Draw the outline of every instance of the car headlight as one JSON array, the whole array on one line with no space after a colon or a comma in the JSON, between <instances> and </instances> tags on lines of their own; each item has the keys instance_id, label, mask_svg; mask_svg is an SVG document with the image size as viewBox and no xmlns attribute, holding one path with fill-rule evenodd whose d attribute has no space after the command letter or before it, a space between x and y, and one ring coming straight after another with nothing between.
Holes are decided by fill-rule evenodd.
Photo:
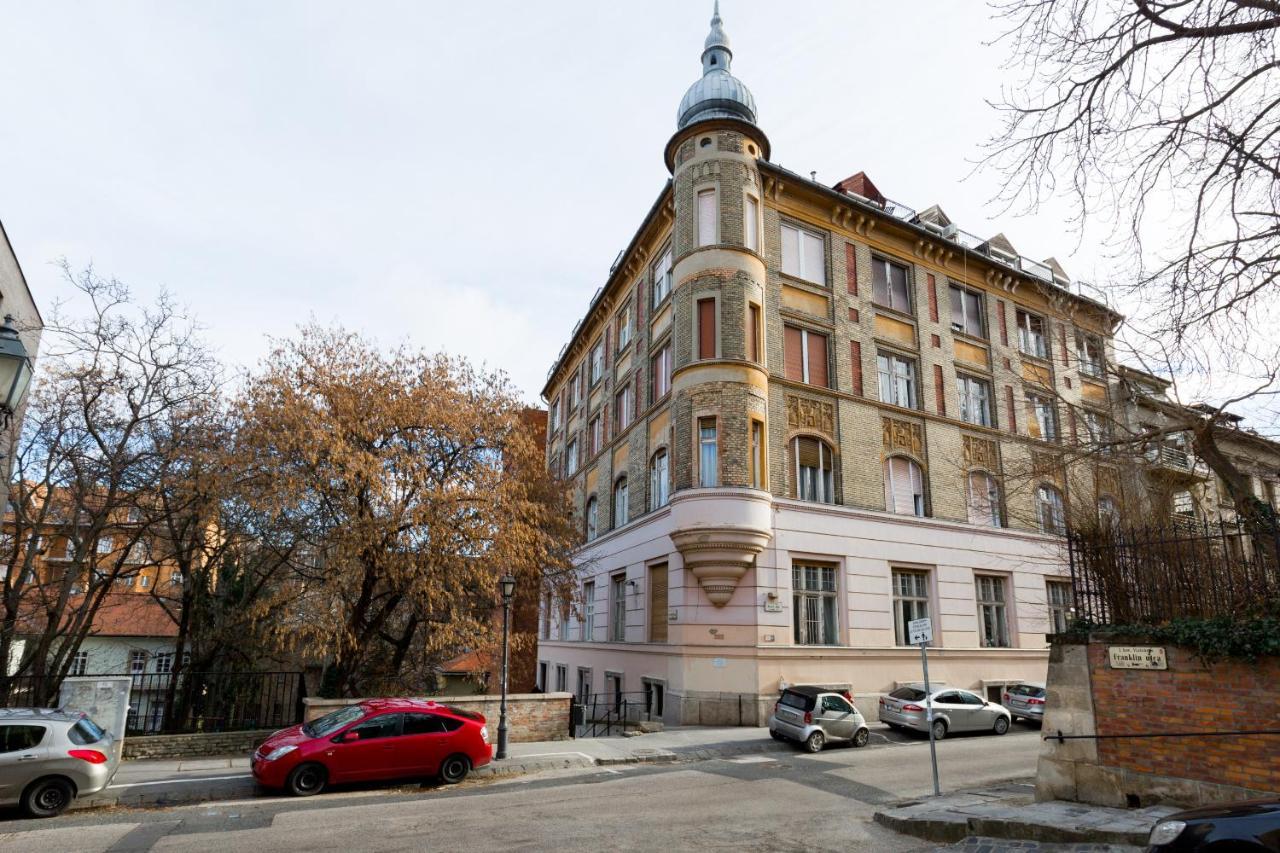
<instances>
[{"instance_id":1,"label":"car headlight","mask_svg":"<svg viewBox=\"0 0 1280 853\"><path fill-rule=\"evenodd\" d=\"M297 749L297 745L286 745L277 748L265 756L264 761L274 761Z\"/></svg>"},{"instance_id":2,"label":"car headlight","mask_svg":"<svg viewBox=\"0 0 1280 853\"><path fill-rule=\"evenodd\" d=\"M1158 823L1151 832L1149 839L1149 844L1155 846L1168 844L1174 841L1183 831L1186 827L1186 823L1179 820L1170 820Z\"/></svg>"}]
</instances>

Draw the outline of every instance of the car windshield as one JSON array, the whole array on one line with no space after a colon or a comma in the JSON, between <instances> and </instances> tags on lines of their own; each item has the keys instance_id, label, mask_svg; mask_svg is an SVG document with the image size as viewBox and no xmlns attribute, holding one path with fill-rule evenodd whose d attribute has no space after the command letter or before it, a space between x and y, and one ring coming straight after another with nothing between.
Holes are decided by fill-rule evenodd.
<instances>
[{"instance_id":1,"label":"car windshield","mask_svg":"<svg viewBox=\"0 0 1280 853\"><path fill-rule=\"evenodd\" d=\"M780 701L782 705L806 711L811 710L814 706L815 702L814 697L798 693L788 691L783 693Z\"/></svg>"},{"instance_id":2,"label":"car windshield","mask_svg":"<svg viewBox=\"0 0 1280 853\"><path fill-rule=\"evenodd\" d=\"M889 694L891 698L900 700L915 701L922 700L925 696L925 692L919 688L909 687L902 687Z\"/></svg>"},{"instance_id":3,"label":"car windshield","mask_svg":"<svg viewBox=\"0 0 1280 853\"><path fill-rule=\"evenodd\" d=\"M1012 695L1037 698L1043 698L1046 693L1046 689L1041 687L1030 685L1020 684L1010 688L1009 693Z\"/></svg>"},{"instance_id":4,"label":"car windshield","mask_svg":"<svg viewBox=\"0 0 1280 853\"><path fill-rule=\"evenodd\" d=\"M302 726L303 733L311 737L323 737L350 723L354 722L364 716L365 711L359 704L340 708Z\"/></svg>"},{"instance_id":5,"label":"car windshield","mask_svg":"<svg viewBox=\"0 0 1280 853\"><path fill-rule=\"evenodd\" d=\"M78 745L86 745L101 742L105 737L105 733L94 721L87 717L83 717L68 730L68 739Z\"/></svg>"}]
</instances>

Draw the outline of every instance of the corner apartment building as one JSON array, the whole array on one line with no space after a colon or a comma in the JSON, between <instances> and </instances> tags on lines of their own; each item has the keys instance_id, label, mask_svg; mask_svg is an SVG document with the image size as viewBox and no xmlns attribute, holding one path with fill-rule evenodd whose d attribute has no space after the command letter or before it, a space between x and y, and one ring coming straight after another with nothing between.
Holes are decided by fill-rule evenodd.
<instances>
[{"instance_id":1,"label":"corner apartment building","mask_svg":"<svg viewBox=\"0 0 1280 853\"><path fill-rule=\"evenodd\" d=\"M780 687L790 682L846 685L873 716L876 695L920 678L919 651L907 645L906 622L927 614L935 624L931 674L937 680L990 693L1010 681L1045 677L1046 634L1065 624L1071 597L1060 533L1068 501L1095 501L1088 482L1070 483L1056 460L1065 436L1080 428L1075 413L1108 406L1106 371L1117 314L1077 292L1057 262L1024 259L1002 235L984 239L962 232L937 205L920 212L888 199L863 172L830 187L776 166L751 93L730 71L733 55L717 9L702 54L702 75L684 95L664 157L671 175L552 368L543 392L550 408L547 465L576 483L584 536L581 601L543 603L538 677L544 690L641 694L653 712L674 723L763 723Z\"/></svg>"}]
</instances>

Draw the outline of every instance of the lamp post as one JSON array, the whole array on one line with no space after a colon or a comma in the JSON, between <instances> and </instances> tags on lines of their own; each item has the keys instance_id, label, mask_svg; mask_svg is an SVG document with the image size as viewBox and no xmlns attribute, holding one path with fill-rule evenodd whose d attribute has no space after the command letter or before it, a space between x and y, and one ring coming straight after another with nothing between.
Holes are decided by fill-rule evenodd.
<instances>
[{"instance_id":1,"label":"lamp post","mask_svg":"<svg viewBox=\"0 0 1280 853\"><path fill-rule=\"evenodd\" d=\"M504 760L507 756L508 732L507 712L510 612L516 584L516 578L508 574L502 576L499 582L503 605L503 636L501 682L501 697L496 758Z\"/></svg>"},{"instance_id":2,"label":"lamp post","mask_svg":"<svg viewBox=\"0 0 1280 853\"><path fill-rule=\"evenodd\" d=\"M28 388L33 372L32 362L25 347L19 338L12 315L6 315L0 329L0 415L3 419L3 428L8 427Z\"/></svg>"}]
</instances>

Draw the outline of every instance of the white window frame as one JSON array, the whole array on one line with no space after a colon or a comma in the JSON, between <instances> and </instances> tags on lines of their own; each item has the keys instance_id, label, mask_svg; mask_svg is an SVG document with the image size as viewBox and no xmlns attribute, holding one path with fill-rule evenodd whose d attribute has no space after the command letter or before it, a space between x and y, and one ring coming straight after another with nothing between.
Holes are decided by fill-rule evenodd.
<instances>
[{"instance_id":1,"label":"white window frame","mask_svg":"<svg viewBox=\"0 0 1280 853\"><path fill-rule=\"evenodd\" d=\"M1041 483L1036 486L1035 500L1036 504L1037 522L1042 532L1059 535L1065 532L1065 502L1061 490L1049 483Z\"/></svg>"},{"instance_id":2,"label":"white window frame","mask_svg":"<svg viewBox=\"0 0 1280 853\"><path fill-rule=\"evenodd\" d=\"M615 395L615 413L619 433L627 428L631 424L634 410L633 397L633 387L629 381Z\"/></svg>"},{"instance_id":3,"label":"white window frame","mask_svg":"<svg viewBox=\"0 0 1280 853\"><path fill-rule=\"evenodd\" d=\"M699 450L699 485L704 488L713 488L718 486L718 423L716 417L698 417L697 422L697 430Z\"/></svg>"},{"instance_id":4,"label":"white window frame","mask_svg":"<svg viewBox=\"0 0 1280 853\"><path fill-rule=\"evenodd\" d=\"M827 286L826 275L826 242L824 237L817 233L791 224L783 223L780 227L781 253L781 271L785 274L823 287ZM820 249L819 255L821 259L819 269L815 271L807 269L808 264L806 248L806 240L815 242ZM789 263L787 247L787 232L795 232L796 259L794 265Z\"/></svg>"},{"instance_id":5,"label":"white window frame","mask_svg":"<svg viewBox=\"0 0 1280 853\"><path fill-rule=\"evenodd\" d=\"M565 465L565 476L573 476L578 470L578 460L579 456L578 447L578 438L576 437L568 441L566 446Z\"/></svg>"},{"instance_id":6,"label":"white window frame","mask_svg":"<svg viewBox=\"0 0 1280 853\"><path fill-rule=\"evenodd\" d=\"M593 456L598 453L603 449L603 418L601 413L597 412L588 422L589 450L589 456Z\"/></svg>"},{"instance_id":7,"label":"white window frame","mask_svg":"<svg viewBox=\"0 0 1280 853\"><path fill-rule=\"evenodd\" d=\"M751 468L751 487L758 489L765 489L766 478L764 425L762 421L753 418L750 422L749 445Z\"/></svg>"},{"instance_id":8,"label":"white window frame","mask_svg":"<svg viewBox=\"0 0 1280 853\"><path fill-rule=\"evenodd\" d=\"M1008 609L1006 577L993 575L975 575L975 596L977 604L979 641L980 646L984 648L1012 648ZM995 637L990 634L987 619L995 629Z\"/></svg>"},{"instance_id":9,"label":"white window frame","mask_svg":"<svg viewBox=\"0 0 1280 853\"><path fill-rule=\"evenodd\" d=\"M145 650L135 650L130 651L128 664L130 674L136 676L146 673L148 654Z\"/></svg>"},{"instance_id":10,"label":"white window frame","mask_svg":"<svg viewBox=\"0 0 1280 853\"><path fill-rule=\"evenodd\" d=\"M1093 378L1103 378L1105 374L1105 352L1103 343L1100 337L1082 332L1077 332L1076 341L1077 358L1081 375ZM1096 349L1096 354L1091 354L1090 349Z\"/></svg>"},{"instance_id":11,"label":"white window frame","mask_svg":"<svg viewBox=\"0 0 1280 853\"><path fill-rule=\"evenodd\" d=\"M791 439L794 468L795 490L796 500L830 504L834 503L834 454L825 441L814 436L801 435ZM817 443L819 463L816 469L811 466L801 466L799 448L802 440L811 440ZM812 485L812 497L806 496L808 485ZM826 461L830 461L830 467L823 467ZM814 472L805 476L806 469Z\"/></svg>"},{"instance_id":12,"label":"white window frame","mask_svg":"<svg viewBox=\"0 0 1280 853\"><path fill-rule=\"evenodd\" d=\"M916 360L887 350L877 351L878 385L881 401L904 408L917 409L919 400L916 377ZM905 393L906 401L901 400Z\"/></svg>"},{"instance_id":13,"label":"white window frame","mask_svg":"<svg viewBox=\"0 0 1280 853\"><path fill-rule=\"evenodd\" d=\"M651 456L649 466L650 483L649 496L650 510L656 510L667 504L670 498L669 489L670 485L669 470L669 455L666 448L660 448Z\"/></svg>"},{"instance_id":14,"label":"white window frame","mask_svg":"<svg viewBox=\"0 0 1280 853\"><path fill-rule=\"evenodd\" d=\"M1001 499L999 483L995 476L989 471L979 469L967 472L965 477L967 513L968 520L972 524L997 528L1003 527L1001 508ZM981 506L975 502L975 478L982 478L981 486L985 489L988 515L984 517Z\"/></svg>"},{"instance_id":15,"label":"white window frame","mask_svg":"<svg viewBox=\"0 0 1280 853\"><path fill-rule=\"evenodd\" d=\"M744 244L745 248L759 253L760 249L760 203L757 197L748 193L745 198L744 207Z\"/></svg>"},{"instance_id":16,"label":"white window frame","mask_svg":"<svg viewBox=\"0 0 1280 853\"><path fill-rule=\"evenodd\" d=\"M798 646L841 646L840 590L840 571L834 566L797 562L792 565L792 593L793 643ZM817 614L816 620L812 617L815 610Z\"/></svg>"},{"instance_id":17,"label":"white window frame","mask_svg":"<svg viewBox=\"0 0 1280 853\"><path fill-rule=\"evenodd\" d=\"M626 614L626 573L619 573L611 576L610 581L610 618L609 623L610 641L615 642L625 642Z\"/></svg>"},{"instance_id":18,"label":"white window frame","mask_svg":"<svg viewBox=\"0 0 1280 853\"><path fill-rule=\"evenodd\" d=\"M959 319L956 315L954 299L951 305L952 312L951 323L951 331L986 340L987 334L985 303L984 294L980 291L973 290L954 283L949 283L949 299L951 293L956 292L960 294L960 303L961 309ZM968 296L977 300L977 324L980 331L974 332L969 330L969 301Z\"/></svg>"},{"instance_id":19,"label":"white window frame","mask_svg":"<svg viewBox=\"0 0 1280 853\"><path fill-rule=\"evenodd\" d=\"M669 342L659 349L656 354L656 374L653 380L654 402L660 400L669 394L671 389L671 369L672 365L671 346Z\"/></svg>"},{"instance_id":20,"label":"white window frame","mask_svg":"<svg viewBox=\"0 0 1280 853\"><path fill-rule=\"evenodd\" d=\"M583 618L581 628L581 642L592 642L594 638L595 616L595 581L585 581L583 587Z\"/></svg>"},{"instance_id":21,"label":"white window frame","mask_svg":"<svg viewBox=\"0 0 1280 853\"><path fill-rule=\"evenodd\" d=\"M1042 359L1048 359L1048 328L1046 319L1042 316L1021 308L1015 308L1015 325L1017 326L1020 352ZM1039 333L1032 329L1032 320L1038 321L1040 329Z\"/></svg>"},{"instance_id":22,"label":"white window frame","mask_svg":"<svg viewBox=\"0 0 1280 853\"><path fill-rule=\"evenodd\" d=\"M1049 626L1052 633L1064 633L1070 626L1072 620L1071 615L1074 608L1072 583L1069 578L1046 578L1046 604Z\"/></svg>"},{"instance_id":23,"label":"white window frame","mask_svg":"<svg viewBox=\"0 0 1280 853\"><path fill-rule=\"evenodd\" d=\"M593 388L603 379L605 366L605 343L603 335L593 346L591 352L589 365L589 385Z\"/></svg>"},{"instance_id":24,"label":"white window frame","mask_svg":"<svg viewBox=\"0 0 1280 853\"><path fill-rule=\"evenodd\" d=\"M1030 410L1030 417L1027 424L1035 423L1040 434L1034 437L1047 442L1057 442L1059 437L1056 406L1053 399L1044 395L1032 392L1027 392L1026 397Z\"/></svg>"},{"instance_id":25,"label":"white window frame","mask_svg":"<svg viewBox=\"0 0 1280 853\"><path fill-rule=\"evenodd\" d=\"M992 428L994 421L992 414L991 385L989 380L957 372L957 389L959 398L961 420L968 423ZM975 394L975 389L980 393Z\"/></svg>"},{"instance_id":26,"label":"white window frame","mask_svg":"<svg viewBox=\"0 0 1280 853\"><path fill-rule=\"evenodd\" d=\"M910 314L913 309L912 269L910 265L891 260L880 256L872 256L872 301L875 305L903 313ZM906 306L894 305L894 294L891 270L895 266L904 269L904 297L906 301ZM875 288L875 270L878 265L883 265L886 285L887 302L881 302L876 299Z\"/></svg>"},{"instance_id":27,"label":"white window frame","mask_svg":"<svg viewBox=\"0 0 1280 853\"><path fill-rule=\"evenodd\" d=\"M653 292L652 304L655 309L662 304L671 292L673 257L672 249L668 246L651 268L653 284Z\"/></svg>"},{"instance_id":28,"label":"white window frame","mask_svg":"<svg viewBox=\"0 0 1280 853\"><path fill-rule=\"evenodd\" d=\"M714 187L698 189L696 197L697 229L698 246L702 247L718 244L719 218L718 191Z\"/></svg>"},{"instance_id":29,"label":"white window frame","mask_svg":"<svg viewBox=\"0 0 1280 853\"><path fill-rule=\"evenodd\" d=\"M74 656L72 660L70 669L68 674L71 676L82 676L86 674L88 670L88 659L89 655L88 651L80 650Z\"/></svg>"},{"instance_id":30,"label":"white window frame","mask_svg":"<svg viewBox=\"0 0 1280 853\"><path fill-rule=\"evenodd\" d=\"M615 529L624 526L629 520L629 485L627 476L623 475L615 481L613 491L613 520Z\"/></svg>"},{"instance_id":31,"label":"white window frame","mask_svg":"<svg viewBox=\"0 0 1280 853\"><path fill-rule=\"evenodd\" d=\"M618 313L617 318L617 351L622 351L630 343L632 335L632 313L633 303L629 300Z\"/></svg>"},{"instance_id":32,"label":"white window frame","mask_svg":"<svg viewBox=\"0 0 1280 853\"><path fill-rule=\"evenodd\" d=\"M930 618L930 578L928 570L893 567L891 573L892 601L895 637L895 646L908 646L915 645L909 640L909 623L915 619ZM912 589L907 589L908 584L899 583L899 579L908 577L912 580L909 585Z\"/></svg>"},{"instance_id":33,"label":"white window frame","mask_svg":"<svg viewBox=\"0 0 1280 853\"><path fill-rule=\"evenodd\" d=\"M584 511L586 540L591 541L597 538L599 530L598 523L598 500L596 496L592 495L587 499Z\"/></svg>"}]
</instances>

